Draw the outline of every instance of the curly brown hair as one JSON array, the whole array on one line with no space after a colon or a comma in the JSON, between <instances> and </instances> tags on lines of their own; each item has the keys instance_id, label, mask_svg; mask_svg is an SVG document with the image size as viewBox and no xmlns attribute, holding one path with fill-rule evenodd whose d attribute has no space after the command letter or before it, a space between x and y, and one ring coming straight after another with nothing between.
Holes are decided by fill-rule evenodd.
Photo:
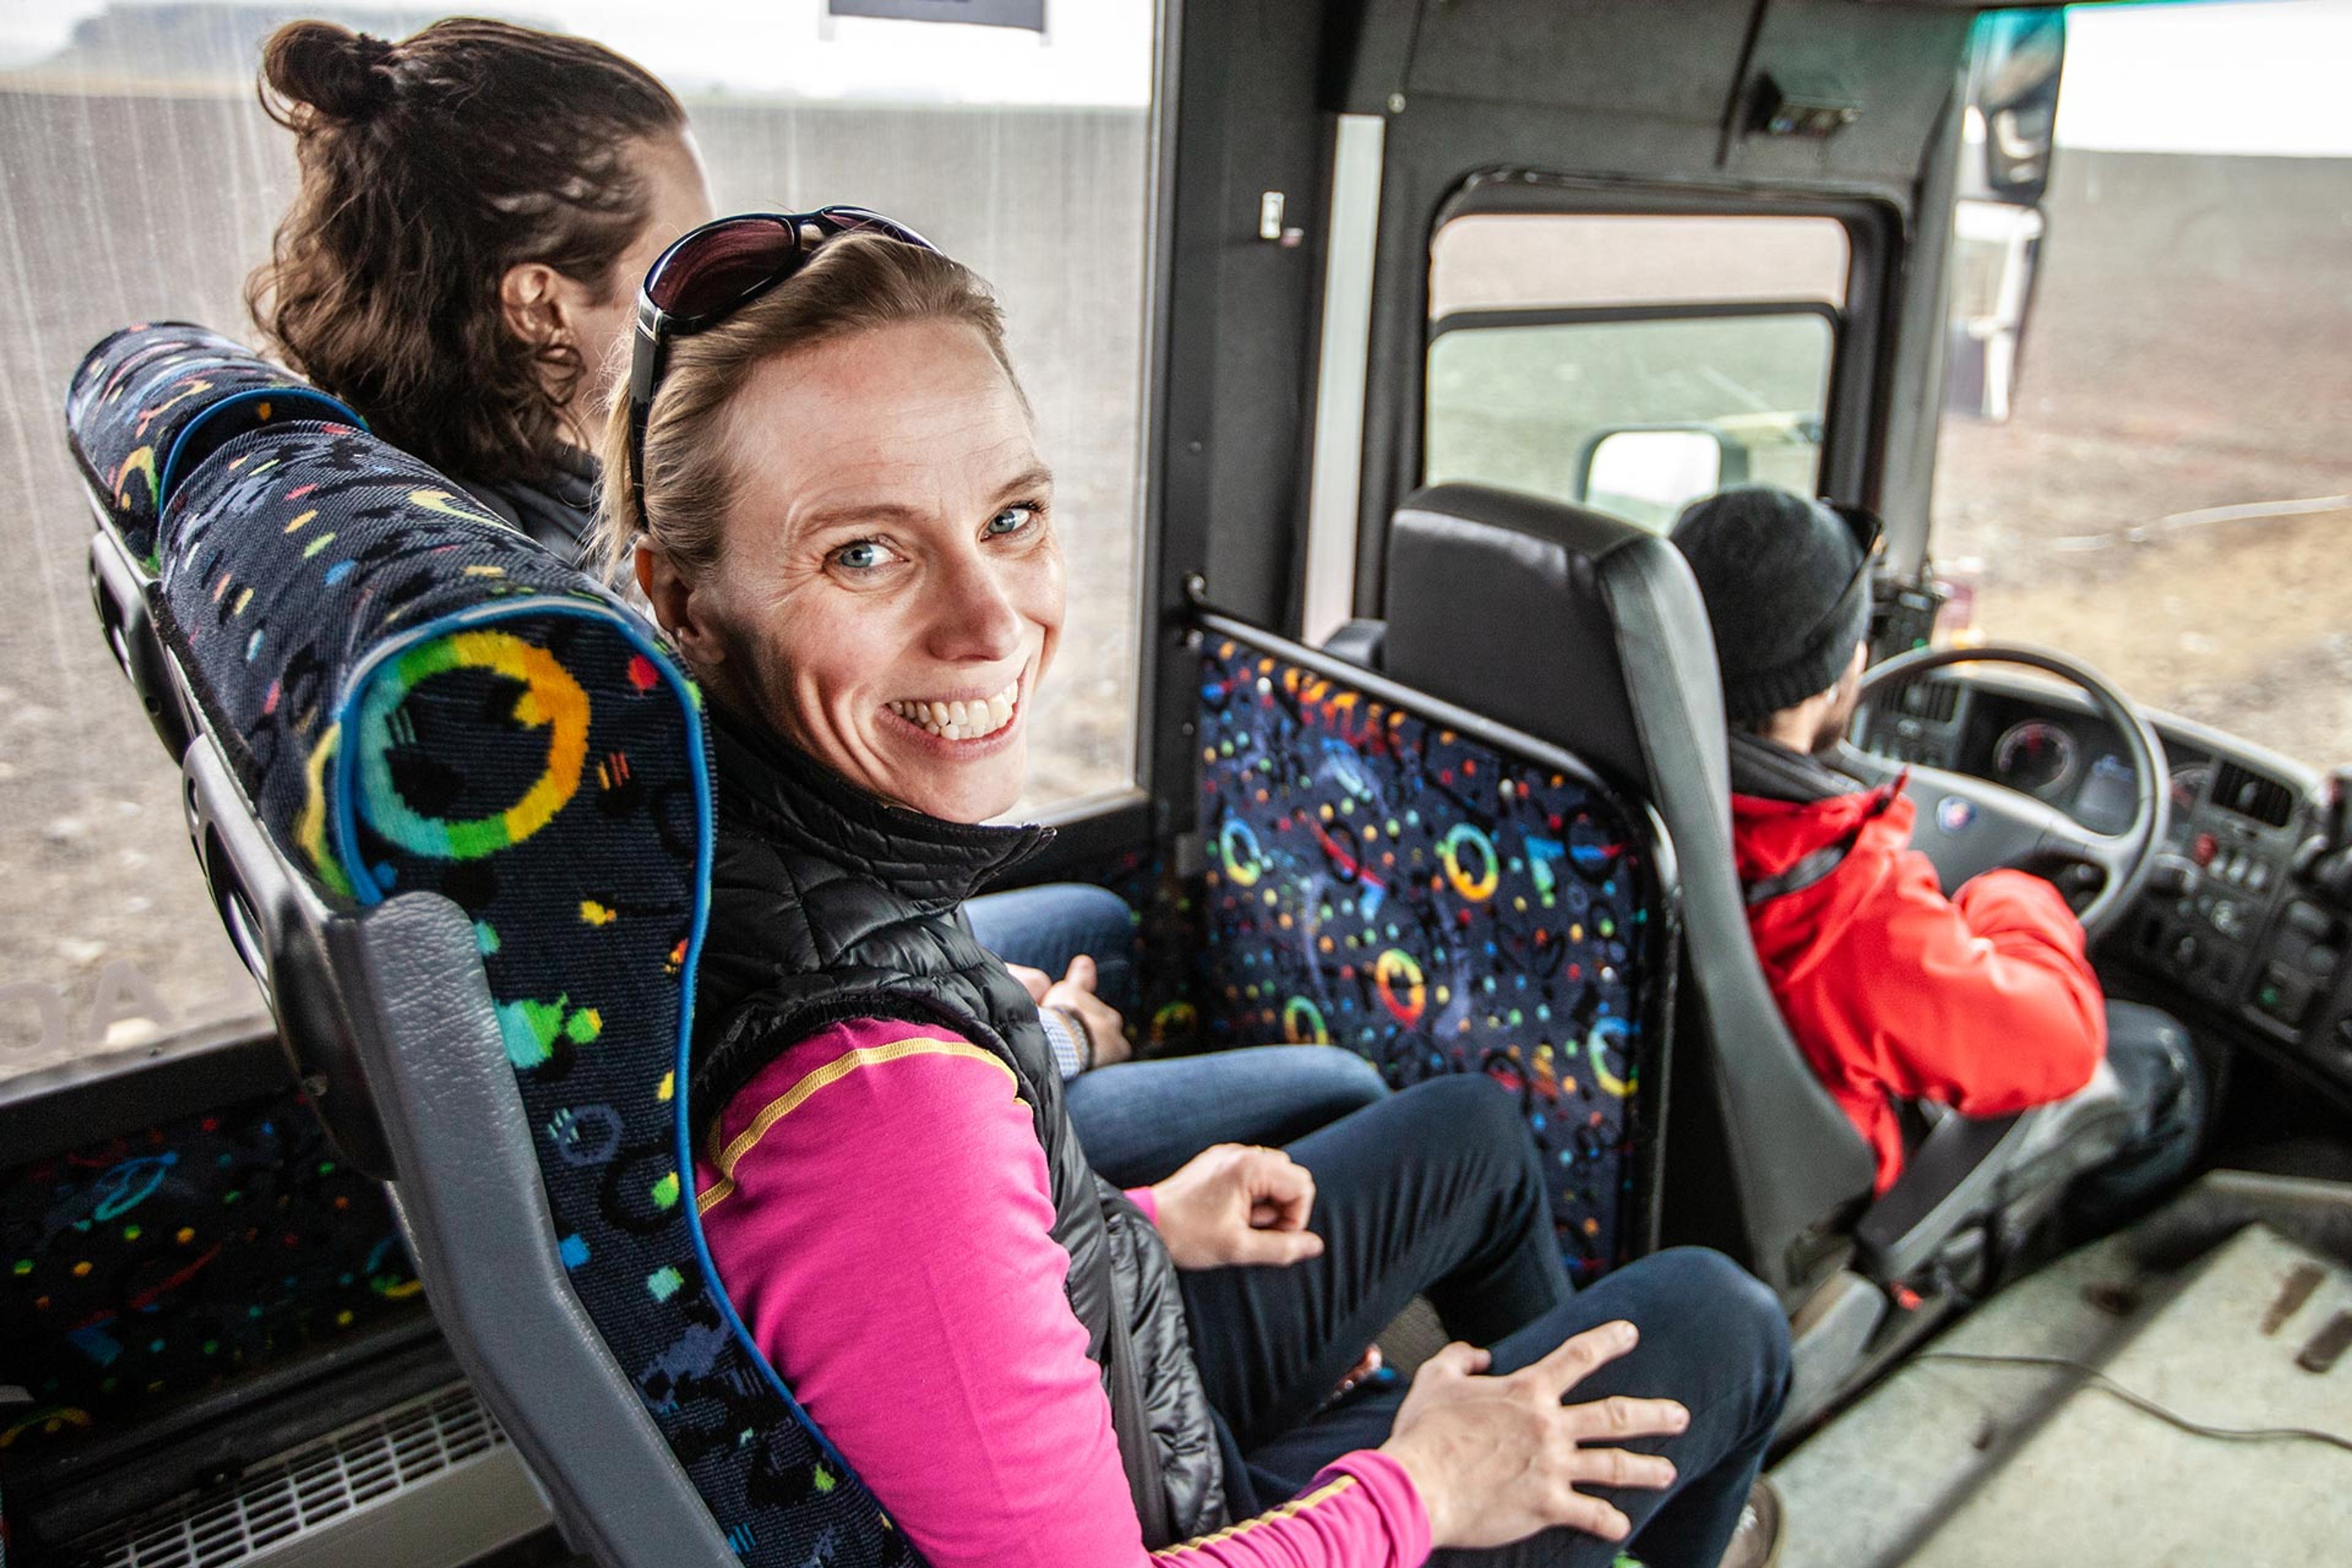
<instances>
[{"instance_id":1,"label":"curly brown hair","mask_svg":"<svg viewBox=\"0 0 2352 1568\"><path fill-rule=\"evenodd\" d=\"M500 283L510 267L538 261L588 287L610 289L615 264L648 222L648 192L627 161L643 139L683 132L686 114L655 76L594 42L463 16L436 22L397 44L316 20L286 24L265 42L258 87L266 111L297 136L300 193L275 235L272 258L249 277L246 300L257 325L296 368L358 409L383 437L457 477L488 482L549 478L565 445L562 410L589 368L574 346L529 343L509 328L500 306Z\"/></svg>"}]
</instances>

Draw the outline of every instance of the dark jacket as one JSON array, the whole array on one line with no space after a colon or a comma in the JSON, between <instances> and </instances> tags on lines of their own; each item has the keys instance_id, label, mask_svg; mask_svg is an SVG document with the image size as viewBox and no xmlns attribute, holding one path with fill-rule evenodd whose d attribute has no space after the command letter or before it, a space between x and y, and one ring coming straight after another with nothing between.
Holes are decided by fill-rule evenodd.
<instances>
[{"instance_id":1,"label":"dark jacket","mask_svg":"<svg viewBox=\"0 0 2352 1568\"><path fill-rule=\"evenodd\" d=\"M983 884L1043 845L1049 829L957 825L882 804L847 785L772 734L713 707L719 805L709 920L698 971L690 1091L698 1138L760 1068L827 1023L856 1017L898 1018L947 1028L997 1055L1014 1071L1045 1154L1055 1215L1051 1234L1070 1257L1066 1292L1103 1376L1124 1465L1148 1544L1156 1548L1221 1528L1226 1521L1222 1461L1204 1390L1192 1359L1176 1272L1157 1231L1124 1194L1092 1173L1063 1106L1061 1080L1029 994L968 932L956 910Z\"/></svg>"},{"instance_id":2,"label":"dark jacket","mask_svg":"<svg viewBox=\"0 0 2352 1568\"><path fill-rule=\"evenodd\" d=\"M495 482L460 481L464 488L497 515L572 564L584 566L595 514L595 490L601 469L596 458L587 452L568 448L558 456L556 469L541 481L515 479Z\"/></svg>"},{"instance_id":3,"label":"dark jacket","mask_svg":"<svg viewBox=\"0 0 2352 1568\"><path fill-rule=\"evenodd\" d=\"M1974 1116L1998 1116L2068 1096L2087 1083L2105 1051L2105 1009L2081 925L2052 884L2020 870L1995 870L1973 879L1947 900L1932 862L1909 847L1915 807L1893 787L1867 791L1847 775L1761 739L1735 731L1730 743L1734 851L1759 958L1790 1029L1828 1089L1875 1152L1879 1193L1891 1186L1904 1165L1900 1103L1928 1099Z\"/></svg>"}]
</instances>

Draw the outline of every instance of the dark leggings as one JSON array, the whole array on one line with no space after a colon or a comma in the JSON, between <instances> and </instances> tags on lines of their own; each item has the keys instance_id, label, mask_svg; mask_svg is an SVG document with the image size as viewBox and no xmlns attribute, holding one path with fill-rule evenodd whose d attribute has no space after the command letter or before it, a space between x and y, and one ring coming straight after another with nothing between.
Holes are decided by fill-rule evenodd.
<instances>
[{"instance_id":1,"label":"dark leggings","mask_svg":"<svg viewBox=\"0 0 2352 1568\"><path fill-rule=\"evenodd\" d=\"M1385 1442L1404 1394L1402 1383L1374 1386L1318 1411L1365 1349L1417 1293L1427 1297L1452 1336L1492 1348L1497 1373L1533 1363L1575 1332L1622 1317L1642 1330L1641 1345L1570 1392L1574 1403L1618 1394L1679 1399L1693 1414L1685 1433L1623 1445L1672 1458L1679 1479L1667 1492L1599 1490L1635 1524L1633 1548L1654 1568L1713 1568L1738 1521L1788 1387L1786 1320L1770 1292L1718 1254L1678 1248L1626 1267L1572 1294L1549 1223L1538 1157L1508 1095L1479 1075L1422 1083L1290 1144L1288 1152L1317 1177L1312 1228L1326 1239L1323 1256L1289 1268L1226 1268L1183 1277L1193 1342L1208 1393L1243 1463L1228 1480L1237 1518L1283 1500L1339 1455ZM1608 1564L1619 1548L1590 1535L1559 1529L1509 1549L1436 1554L1439 1564Z\"/></svg>"}]
</instances>

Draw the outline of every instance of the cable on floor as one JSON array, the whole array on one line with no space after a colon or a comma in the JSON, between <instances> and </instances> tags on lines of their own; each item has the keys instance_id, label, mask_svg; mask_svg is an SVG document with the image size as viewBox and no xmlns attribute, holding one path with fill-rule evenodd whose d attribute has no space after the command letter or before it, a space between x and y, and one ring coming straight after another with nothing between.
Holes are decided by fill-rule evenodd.
<instances>
[{"instance_id":1,"label":"cable on floor","mask_svg":"<svg viewBox=\"0 0 2352 1568\"><path fill-rule=\"evenodd\" d=\"M2226 1441L2303 1441L2322 1444L2352 1452L2352 1437L2331 1432L2302 1427L2237 1428L2211 1426L2188 1418L2119 1384L2095 1365L2070 1358L2046 1355L1982 1353L1931 1349L1918 1352L1909 1359L1977 1364L2035 1367L2072 1371L2085 1377L2089 1384L2127 1405L2193 1436Z\"/></svg>"}]
</instances>

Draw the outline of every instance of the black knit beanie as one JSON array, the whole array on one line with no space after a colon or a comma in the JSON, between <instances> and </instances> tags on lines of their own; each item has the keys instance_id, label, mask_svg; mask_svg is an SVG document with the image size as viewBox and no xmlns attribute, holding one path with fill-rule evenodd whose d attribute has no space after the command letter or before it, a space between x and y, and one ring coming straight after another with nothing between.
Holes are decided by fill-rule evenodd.
<instances>
[{"instance_id":1,"label":"black knit beanie","mask_svg":"<svg viewBox=\"0 0 2352 1568\"><path fill-rule=\"evenodd\" d=\"M1720 666L1727 720L1737 724L1794 706L1836 684L1867 631L1872 602L1863 543L1846 521L1826 506L1766 485L1729 489L1690 505L1670 533L1692 567L1706 607Z\"/></svg>"}]
</instances>

